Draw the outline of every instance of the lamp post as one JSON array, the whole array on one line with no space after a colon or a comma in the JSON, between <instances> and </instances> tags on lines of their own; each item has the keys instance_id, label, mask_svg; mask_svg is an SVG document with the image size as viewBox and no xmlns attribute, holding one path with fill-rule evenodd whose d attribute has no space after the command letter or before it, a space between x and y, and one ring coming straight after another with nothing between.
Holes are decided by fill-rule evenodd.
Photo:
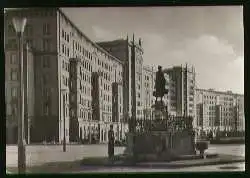
<instances>
[{"instance_id":1,"label":"lamp post","mask_svg":"<svg viewBox=\"0 0 250 178\"><path fill-rule=\"evenodd\" d=\"M25 113L27 124L28 125L27 128L27 141L28 143L26 144L30 144L30 132L31 118L29 116L29 111L28 106L29 108L28 98L29 82L29 70L28 72L29 68L28 70L29 66L29 59L28 55L27 55L26 56L26 84L25 89L26 87L25 94L25 100L26 104L25 104L26 106ZM28 43L26 43L26 54L29 54L28 53Z\"/></svg>"},{"instance_id":2,"label":"lamp post","mask_svg":"<svg viewBox=\"0 0 250 178\"><path fill-rule=\"evenodd\" d=\"M66 152L66 132L65 125L66 127L65 121L66 123L65 119L66 121L65 117L66 119L65 112L65 103L66 105L65 100L65 95L63 95L63 152ZM61 89L62 94L64 92L66 92L66 89Z\"/></svg>"},{"instance_id":3,"label":"lamp post","mask_svg":"<svg viewBox=\"0 0 250 178\"><path fill-rule=\"evenodd\" d=\"M26 167L26 160L25 149L24 130L24 80L23 61L23 34L25 27L27 19L25 18L13 18L12 22L13 22L14 27L17 34L18 42L18 53L20 61L19 65L20 77L20 90L19 96L20 94L20 100L19 104L20 114L18 118L18 173L25 173Z\"/></svg>"}]
</instances>

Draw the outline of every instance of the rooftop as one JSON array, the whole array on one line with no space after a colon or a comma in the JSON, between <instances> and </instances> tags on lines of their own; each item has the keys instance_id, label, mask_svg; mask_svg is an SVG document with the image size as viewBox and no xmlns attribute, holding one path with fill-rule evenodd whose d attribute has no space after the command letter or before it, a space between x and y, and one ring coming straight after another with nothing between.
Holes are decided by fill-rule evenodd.
<instances>
[{"instance_id":1,"label":"rooftop","mask_svg":"<svg viewBox=\"0 0 250 178\"><path fill-rule=\"evenodd\" d=\"M107 55L118 62L122 63L122 61L117 58L116 57L112 55L96 43L94 42L86 35L72 22L60 8L11 8L13 9L8 9L6 13L7 16L8 12L25 11L33 10L35 9L39 10L54 9L60 13L70 24L71 25L75 28L77 32L81 35L89 42L101 52Z\"/></svg>"},{"instance_id":2,"label":"rooftop","mask_svg":"<svg viewBox=\"0 0 250 178\"><path fill-rule=\"evenodd\" d=\"M208 92L217 94L232 95L244 96L244 94L233 93L232 91L217 91L214 89L198 89L198 88L195 90L203 92Z\"/></svg>"}]
</instances>

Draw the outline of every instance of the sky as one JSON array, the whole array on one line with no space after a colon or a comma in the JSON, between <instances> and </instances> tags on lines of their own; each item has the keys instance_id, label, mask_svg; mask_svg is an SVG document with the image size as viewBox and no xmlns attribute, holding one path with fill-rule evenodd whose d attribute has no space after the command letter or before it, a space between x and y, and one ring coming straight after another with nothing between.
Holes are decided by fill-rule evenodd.
<instances>
[{"instance_id":1,"label":"sky","mask_svg":"<svg viewBox=\"0 0 250 178\"><path fill-rule=\"evenodd\" d=\"M144 52L143 56L145 65L161 65L165 68L177 65L185 64L194 65L196 72L196 83L198 88L207 89L212 88L219 91L226 91L230 90L236 93L244 94L244 42L243 19L243 6L215 6L199 7L119 7L77 8L62 8L63 12L88 36L94 41L107 41L124 38L124 40L128 34L131 39L134 32L136 40L142 38L142 45Z\"/></svg>"}]
</instances>

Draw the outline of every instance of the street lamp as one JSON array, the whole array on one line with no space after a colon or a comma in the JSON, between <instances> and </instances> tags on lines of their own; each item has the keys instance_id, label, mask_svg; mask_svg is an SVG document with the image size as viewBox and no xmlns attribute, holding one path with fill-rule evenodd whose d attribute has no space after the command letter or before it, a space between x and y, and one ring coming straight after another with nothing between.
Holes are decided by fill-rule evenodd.
<instances>
[{"instance_id":1,"label":"street lamp","mask_svg":"<svg viewBox=\"0 0 250 178\"><path fill-rule=\"evenodd\" d=\"M65 117L66 119L65 112L65 104L66 106L65 99L65 95L63 95L63 152L66 152L66 132L65 125L66 127L65 121L66 123L65 119L66 121ZM66 92L66 89L61 89L61 92Z\"/></svg>"},{"instance_id":2,"label":"street lamp","mask_svg":"<svg viewBox=\"0 0 250 178\"><path fill-rule=\"evenodd\" d=\"M13 18L12 22L14 27L17 34L18 42L18 50L20 62L19 68L20 74L20 94L19 92L20 98L20 114L18 120L18 173L25 173L26 167L26 160L25 149L24 130L24 80L23 61L23 34L25 27L27 19L25 18Z\"/></svg>"}]
</instances>

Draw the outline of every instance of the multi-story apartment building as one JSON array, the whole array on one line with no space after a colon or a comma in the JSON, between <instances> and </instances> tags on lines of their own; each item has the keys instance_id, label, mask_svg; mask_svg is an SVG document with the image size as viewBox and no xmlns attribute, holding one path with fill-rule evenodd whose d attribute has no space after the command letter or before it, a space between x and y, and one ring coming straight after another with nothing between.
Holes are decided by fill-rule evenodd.
<instances>
[{"instance_id":1,"label":"multi-story apartment building","mask_svg":"<svg viewBox=\"0 0 250 178\"><path fill-rule=\"evenodd\" d=\"M186 115L195 117L196 112L195 103L194 96L195 98L195 72L194 67L189 68L187 65L185 67L179 66L174 66L174 67L163 70L163 73L164 71L167 82L167 87L165 87L169 90L167 98L168 98L168 112L173 115L181 116Z\"/></svg>"},{"instance_id":2,"label":"multi-story apartment building","mask_svg":"<svg viewBox=\"0 0 250 178\"><path fill-rule=\"evenodd\" d=\"M16 45L12 45L6 44L5 51L5 91L6 113L6 144L12 144L17 143L17 121L20 114L21 99L19 94L20 90L20 69L19 67L20 61L18 56L17 47ZM25 137L28 144L30 140L30 132L32 128L31 121L34 117L34 62L33 53L32 49L28 46L24 45L23 61L24 67L24 80L25 94L24 98L25 98L24 102L26 107L24 108L25 114Z\"/></svg>"},{"instance_id":3,"label":"multi-story apartment building","mask_svg":"<svg viewBox=\"0 0 250 178\"><path fill-rule=\"evenodd\" d=\"M66 130L66 142L72 142L79 141L79 138L87 138L84 136L89 135L97 129L99 133L99 138L104 137L103 141L107 140L107 130L112 122L112 82L123 82L122 78L123 74L123 64L117 59L88 38L59 8L24 8L7 11L5 15L5 43L11 45L16 45L16 38L13 32L12 17L27 17L27 24L25 28L25 41L29 43L35 51L34 56L35 66L34 64L35 78L35 97L33 126L34 124L33 140L38 142L45 141L52 141L61 142L63 139L63 131ZM100 109L100 117L93 120L92 83L92 74L95 72L101 73L99 79L100 80L99 87L100 101L99 105ZM75 75L71 76L71 65L74 72L77 68ZM72 63L73 59L80 61L76 64ZM119 116L123 115L119 109ZM63 122L65 118L65 129ZM73 88L70 87L76 82ZM116 81L113 77L116 76Z\"/></svg>"},{"instance_id":4,"label":"multi-story apartment building","mask_svg":"<svg viewBox=\"0 0 250 178\"><path fill-rule=\"evenodd\" d=\"M242 131L245 129L244 104L244 95L235 94L229 91L227 92L222 92L216 91L212 89L204 90L206 89L196 89L196 96L197 118L197 125L200 130L217 132L215 131L236 131L234 130Z\"/></svg>"},{"instance_id":5,"label":"multi-story apartment building","mask_svg":"<svg viewBox=\"0 0 250 178\"><path fill-rule=\"evenodd\" d=\"M152 105L154 105L154 99L153 92L155 89L155 79L156 75L154 68L149 66L144 66L143 69L143 91L142 96L144 100L143 103L143 108L144 106L143 112L144 118L149 119L152 117Z\"/></svg>"},{"instance_id":6,"label":"multi-story apartment building","mask_svg":"<svg viewBox=\"0 0 250 178\"><path fill-rule=\"evenodd\" d=\"M135 106L131 103L135 102L136 108L136 118L141 119L143 118L144 103L143 105L144 100L142 96L143 92L143 56L143 50L142 46L141 39L139 39L138 44L135 40L133 35L133 39L131 41L127 36L127 39L122 39L113 41L99 42L98 44L105 49L114 56L124 62L124 73L123 77L124 79L123 83L124 99L124 117L127 118L132 116L133 109L132 106ZM136 102L132 100L133 96L133 87L135 87Z\"/></svg>"}]
</instances>

